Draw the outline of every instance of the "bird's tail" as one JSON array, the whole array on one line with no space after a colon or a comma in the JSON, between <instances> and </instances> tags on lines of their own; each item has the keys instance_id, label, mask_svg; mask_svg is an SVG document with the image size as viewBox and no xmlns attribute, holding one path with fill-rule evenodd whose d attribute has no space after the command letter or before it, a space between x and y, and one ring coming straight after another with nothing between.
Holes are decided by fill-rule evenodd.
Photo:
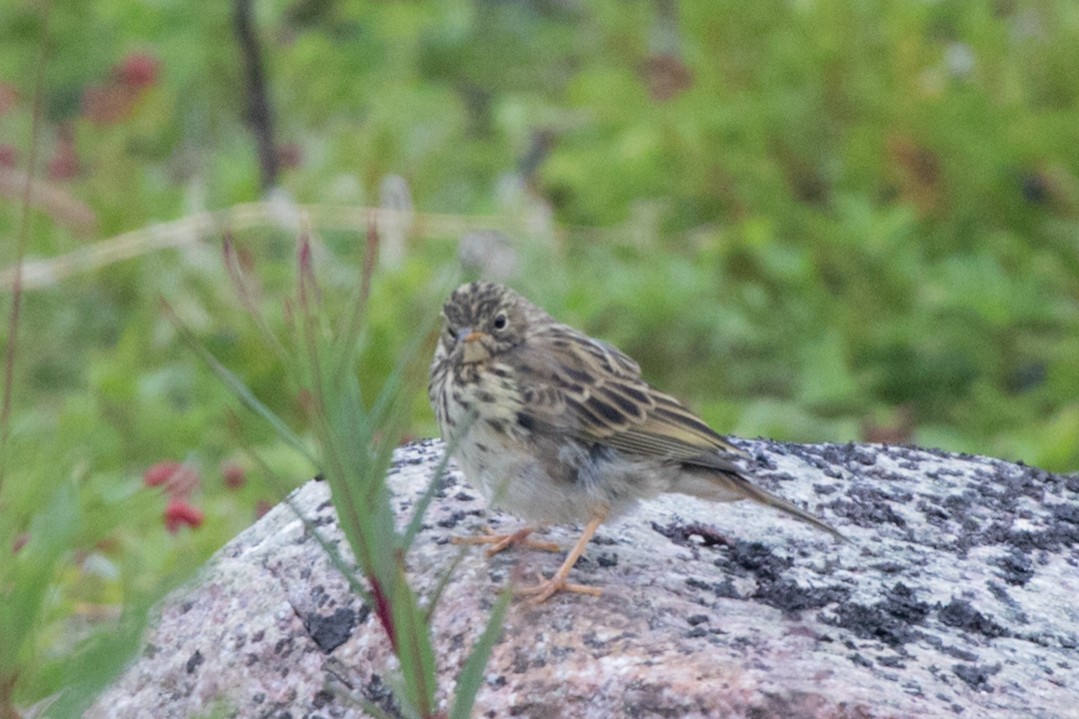
<instances>
[{"instance_id":1,"label":"bird's tail","mask_svg":"<svg viewBox=\"0 0 1079 719\"><path fill-rule=\"evenodd\" d=\"M682 471L670 491L686 494L710 500L723 502L749 499L761 504L773 507L802 522L829 533L836 539L846 542L852 541L829 524L792 503L755 485L739 472L722 470L710 471Z\"/></svg>"}]
</instances>

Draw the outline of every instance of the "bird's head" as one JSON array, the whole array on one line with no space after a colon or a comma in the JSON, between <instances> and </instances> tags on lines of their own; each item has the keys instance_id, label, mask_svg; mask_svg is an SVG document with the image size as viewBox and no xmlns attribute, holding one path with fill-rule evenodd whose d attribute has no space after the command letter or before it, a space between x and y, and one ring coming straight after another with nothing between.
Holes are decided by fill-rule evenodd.
<instances>
[{"instance_id":1,"label":"bird's head","mask_svg":"<svg viewBox=\"0 0 1079 719\"><path fill-rule=\"evenodd\" d=\"M455 290L443 307L443 326L440 339L443 351L449 356L458 355L461 362L466 364L482 362L510 350L524 341L535 322L546 317L545 313L513 290L498 284L483 281L465 284Z\"/></svg>"}]
</instances>

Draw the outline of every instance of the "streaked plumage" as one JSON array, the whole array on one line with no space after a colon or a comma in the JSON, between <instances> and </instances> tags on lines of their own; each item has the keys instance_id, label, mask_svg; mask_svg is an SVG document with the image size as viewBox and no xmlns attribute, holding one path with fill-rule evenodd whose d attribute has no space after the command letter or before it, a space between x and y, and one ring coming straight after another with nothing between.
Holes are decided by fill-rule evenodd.
<instances>
[{"instance_id":1,"label":"streaked plumage","mask_svg":"<svg viewBox=\"0 0 1079 719\"><path fill-rule=\"evenodd\" d=\"M443 307L444 323L432 366L429 393L444 439L454 445L454 454L469 481L483 493L490 504L537 524L598 521L630 511L639 500L667 492L683 493L716 501L751 499L777 508L805 522L841 537L836 530L798 507L751 484L738 465L745 454L706 425L676 399L651 387L641 378L639 365L619 350L559 322L512 290L492 283L476 282L457 288Z\"/></svg>"}]
</instances>

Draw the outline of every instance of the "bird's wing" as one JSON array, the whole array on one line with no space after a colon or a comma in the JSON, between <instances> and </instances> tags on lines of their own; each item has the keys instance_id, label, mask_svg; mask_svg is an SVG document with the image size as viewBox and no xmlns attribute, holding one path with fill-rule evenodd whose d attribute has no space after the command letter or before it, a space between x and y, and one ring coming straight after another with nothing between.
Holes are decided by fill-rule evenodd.
<instances>
[{"instance_id":1,"label":"bird's wing","mask_svg":"<svg viewBox=\"0 0 1079 719\"><path fill-rule=\"evenodd\" d=\"M512 362L520 374L525 420L540 424L554 431L566 432L585 441L600 442L627 453L647 458L667 459L722 470L737 470L731 460L746 454L719 435L676 399L652 388L641 378L638 364L614 347L586 336L564 325L558 325L548 332L532 337L513 355Z\"/></svg>"}]
</instances>

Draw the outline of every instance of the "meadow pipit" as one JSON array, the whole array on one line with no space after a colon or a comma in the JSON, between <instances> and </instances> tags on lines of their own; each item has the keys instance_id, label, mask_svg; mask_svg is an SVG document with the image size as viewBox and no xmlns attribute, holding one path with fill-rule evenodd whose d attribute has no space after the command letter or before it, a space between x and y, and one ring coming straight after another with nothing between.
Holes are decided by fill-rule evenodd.
<instances>
[{"instance_id":1,"label":"meadow pipit","mask_svg":"<svg viewBox=\"0 0 1079 719\"><path fill-rule=\"evenodd\" d=\"M521 592L541 603L560 589L598 594L598 589L567 583L570 571L602 521L629 512L641 500L672 491L719 502L750 499L777 509L843 539L837 530L791 503L750 483L738 463L746 454L711 429L678 400L651 387L641 378L639 364L612 346L557 321L513 290L487 282L475 282L458 287L443 307L444 323L431 368L429 394L444 439L454 447L453 454L469 482L483 494L491 507L508 510L530 524L514 534L479 538L474 541L495 543L495 551L526 538L535 526L556 523L585 523L583 534L553 577Z\"/></svg>"}]
</instances>

